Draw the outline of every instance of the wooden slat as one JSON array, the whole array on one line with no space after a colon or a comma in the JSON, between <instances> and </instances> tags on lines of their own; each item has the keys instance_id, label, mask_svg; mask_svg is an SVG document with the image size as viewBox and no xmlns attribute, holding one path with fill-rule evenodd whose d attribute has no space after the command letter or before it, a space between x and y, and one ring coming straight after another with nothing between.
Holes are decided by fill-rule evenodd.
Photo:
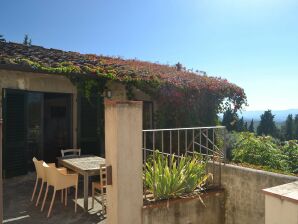
<instances>
[{"instance_id":1,"label":"wooden slat","mask_svg":"<svg viewBox=\"0 0 298 224\"><path fill-rule=\"evenodd\" d=\"M4 153L3 151L4 158L4 162L5 178L25 174L27 173L26 160L26 152L27 148L26 141L26 135L25 112L25 96L23 92L7 92L5 103L5 115L4 113L5 121L5 136Z\"/></svg>"}]
</instances>

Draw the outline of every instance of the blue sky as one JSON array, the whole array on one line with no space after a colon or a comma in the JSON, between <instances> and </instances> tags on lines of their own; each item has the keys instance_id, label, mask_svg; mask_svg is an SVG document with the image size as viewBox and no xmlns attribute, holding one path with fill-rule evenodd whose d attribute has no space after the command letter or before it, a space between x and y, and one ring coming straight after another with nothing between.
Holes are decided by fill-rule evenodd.
<instances>
[{"instance_id":1,"label":"blue sky","mask_svg":"<svg viewBox=\"0 0 298 224\"><path fill-rule=\"evenodd\" d=\"M187 67L205 71L211 75L220 76L244 88L247 94L249 106L246 110L254 110L298 108L298 0L144 0L56 0L47 1L33 0L2 0L0 11L0 34L4 35L7 40L21 42L26 32L32 39L33 44L85 53L91 53L118 56L168 64L174 64L180 62Z\"/></svg>"}]
</instances>

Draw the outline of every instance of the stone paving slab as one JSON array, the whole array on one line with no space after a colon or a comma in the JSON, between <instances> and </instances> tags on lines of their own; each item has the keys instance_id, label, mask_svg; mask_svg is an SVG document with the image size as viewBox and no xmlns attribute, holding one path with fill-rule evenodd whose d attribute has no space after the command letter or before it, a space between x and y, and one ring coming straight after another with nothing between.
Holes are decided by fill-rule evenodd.
<instances>
[{"instance_id":1,"label":"stone paving slab","mask_svg":"<svg viewBox=\"0 0 298 224\"><path fill-rule=\"evenodd\" d=\"M24 176L16 177L4 180L3 198L4 216L4 223L13 224L36 224L34 223L51 224L105 224L105 217L102 213L100 204L95 201L95 208L91 210L91 197L89 197L89 206L90 210L88 212L84 212L83 207L83 198L82 183L79 183L78 204L78 210L76 214L74 211L74 191L71 190L68 196L68 203L66 208L61 203L61 193L57 191L55 202L53 206L52 214L50 218L46 218L47 212L49 208L52 194L52 190L49 191L48 198L46 202L44 212L40 212L41 204L37 207L34 205L38 196L35 196L34 203L30 201L35 183L35 173L31 173ZM45 186L44 191L45 193Z\"/></svg>"}]
</instances>

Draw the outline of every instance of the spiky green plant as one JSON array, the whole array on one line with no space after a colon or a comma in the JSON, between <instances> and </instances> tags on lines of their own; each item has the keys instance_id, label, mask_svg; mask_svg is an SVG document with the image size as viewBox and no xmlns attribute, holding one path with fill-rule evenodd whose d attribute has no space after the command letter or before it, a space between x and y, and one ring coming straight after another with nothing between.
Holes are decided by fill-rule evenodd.
<instances>
[{"instance_id":1,"label":"spiky green plant","mask_svg":"<svg viewBox=\"0 0 298 224\"><path fill-rule=\"evenodd\" d=\"M163 156L159 151L155 151L153 156L148 159L146 163L146 168L144 174L145 184L148 191L153 194L154 199L158 200L163 199L167 199L177 197L194 192L195 189L201 189L211 175L206 173L206 163L198 156L193 157L187 156L182 156L179 160L173 155L169 156L171 157Z\"/></svg>"}]
</instances>

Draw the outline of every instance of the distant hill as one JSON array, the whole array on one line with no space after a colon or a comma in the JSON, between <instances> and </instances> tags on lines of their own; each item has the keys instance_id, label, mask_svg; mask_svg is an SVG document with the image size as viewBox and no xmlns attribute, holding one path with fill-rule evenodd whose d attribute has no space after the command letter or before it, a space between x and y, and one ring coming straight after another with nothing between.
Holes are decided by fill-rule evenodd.
<instances>
[{"instance_id":1,"label":"distant hill","mask_svg":"<svg viewBox=\"0 0 298 224\"><path fill-rule=\"evenodd\" d=\"M289 109L287 110L272 110L272 114L275 115L275 121L278 122L284 122L289 114L293 114L294 117L297 113L298 115L298 109ZM265 112L263 111L244 111L241 113L239 113L239 117L242 117L243 115L244 120L250 121L248 120L254 119L254 121L258 121L260 120L260 116Z\"/></svg>"}]
</instances>

